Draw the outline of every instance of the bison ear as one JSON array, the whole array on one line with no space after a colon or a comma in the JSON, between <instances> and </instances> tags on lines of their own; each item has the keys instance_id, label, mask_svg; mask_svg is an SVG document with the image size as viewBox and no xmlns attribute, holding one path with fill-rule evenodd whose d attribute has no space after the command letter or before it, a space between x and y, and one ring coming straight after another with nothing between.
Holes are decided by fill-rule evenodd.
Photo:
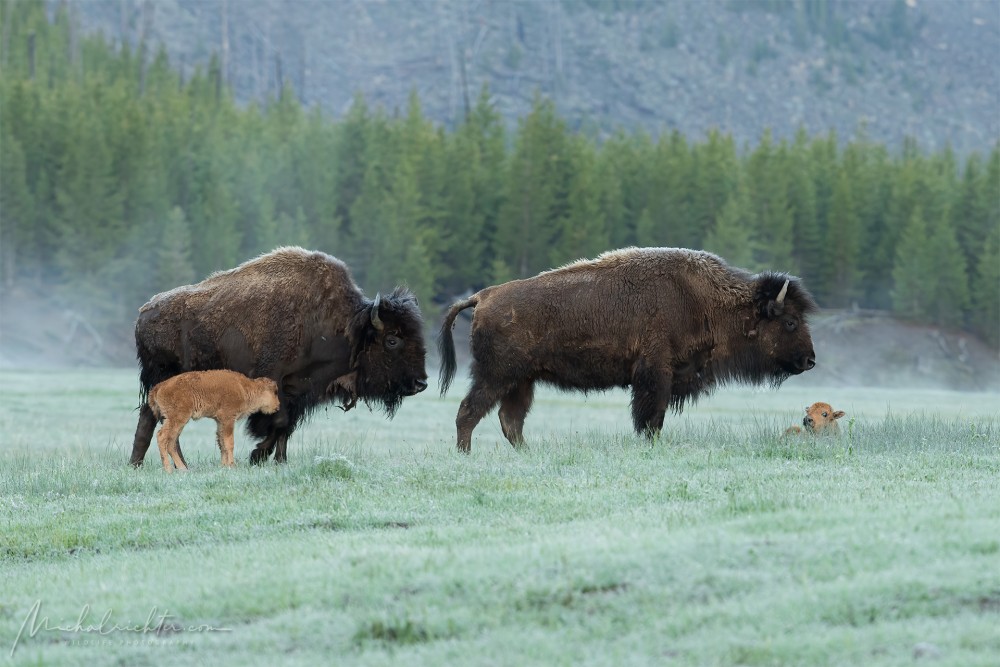
<instances>
[{"instance_id":1,"label":"bison ear","mask_svg":"<svg viewBox=\"0 0 1000 667\"><path fill-rule=\"evenodd\" d=\"M377 293L371 309L370 319L373 327L380 332L384 329L384 325L379 315L379 313L381 298L380 293Z\"/></svg>"},{"instance_id":2,"label":"bison ear","mask_svg":"<svg viewBox=\"0 0 1000 667\"><path fill-rule=\"evenodd\" d=\"M844 411L835 411L832 416L833 419L838 419L842 417L846 414Z\"/></svg>"}]
</instances>

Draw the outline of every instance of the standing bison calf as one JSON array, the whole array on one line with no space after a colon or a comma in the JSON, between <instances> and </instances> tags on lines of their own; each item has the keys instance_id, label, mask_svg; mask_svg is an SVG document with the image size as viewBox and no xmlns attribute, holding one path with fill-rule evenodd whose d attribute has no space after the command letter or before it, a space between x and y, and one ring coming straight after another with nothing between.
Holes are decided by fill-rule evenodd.
<instances>
[{"instance_id":1,"label":"standing bison calf","mask_svg":"<svg viewBox=\"0 0 1000 667\"><path fill-rule=\"evenodd\" d=\"M632 386L631 412L636 431L651 436L661 430L667 408L680 411L686 403L726 381L778 385L789 376L814 367L815 356L806 318L817 306L797 278L772 271L753 275L707 252L668 248L629 248L602 254L595 260L583 260L525 279L489 287L453 305L445 317L438 340L442 361L440 376L443 395L457 372L452 328L459 311L475 307L471 332L472 384L459 409L456 422L458 449L470 452L473 428L499 402L499 418L504 435L515 447L523 441L523 424L532 402L535 382L547 383L563 389L596 390Z\"/></svg>"},{"instance_id":2,"label":"standing bison calf","mask_svg":"<svg viewBox=\"0 0 1000 667\"><path fill-rule=\"evenodd\" d=\"M158 384L149 393L148 404L155 418L162 422L157 441L164 469L171 473L174 464L180 470L188 469L178 445L179 435L188 421L205 417L215 419L217 426L217 443L221 452L222 466L234 466L234 427L237 420L253 413L275 414L280 406L277 384L270 378L251 379L242 374L226 370L183 373Z\"/></svg>"}]
</instances>

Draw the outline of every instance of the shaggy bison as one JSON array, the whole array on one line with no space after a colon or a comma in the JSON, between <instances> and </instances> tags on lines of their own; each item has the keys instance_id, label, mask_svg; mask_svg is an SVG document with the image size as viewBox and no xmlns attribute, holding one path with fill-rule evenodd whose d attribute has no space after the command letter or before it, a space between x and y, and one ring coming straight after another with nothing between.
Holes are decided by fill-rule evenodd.
<instances>
[{"instance_id":1,"label":"shaggy bison","mask_svg":"<svg viewBox=\"0 0 1000 667\"><path fill-rule=\"evenodd\" d=\"M252 413L274 414L280 407L277 384L270 377L251 379L240 373L226 370L184 372L155 385L149 393L148 404L155 418L163 423L156 437L164 469L172 473L171 458L178 469L188 469L178 446L179 435L189 420L209 417L216 421L217 427L216 439L221 453L222 466L234 466L234 422Z\"/></svg>"},{"instance_id":2,"label":"shaggy bison","mask_svg":"<svg viewBox=\"0 0 1000 667\"><path fill-rule=\"evenodd\" d=\"M636 431L651 436L661 430L667 407L680 411L686 403L725 381L777 385L790 376L813 368L816 359L805 317L817 307L798 279L773 271L752 275L707 252L667 248L630 248L603 253L595 260L583 260L525 279L489 287L453 305L445 317L438 340L442 361L440 376L443 395L457 371L452 328L458 312L474 306L471 334L472 384L459 409L456 422L458 449L469 452L473 429L498 402L502 433L515 447L523 441L523 423L531 405L536 381L551 384L563 389L595 390L632 386L631 411Z\"/></svg>"},{"instance_id":3,"label":"shaggy bison","mask_svg":"<svg viewBox=\"0 0 1000 667\"><path fill-rule=\"evenodd\" d=\"M805 433L815 435L839 435L839 429L837 420L846 415L845 411L834 411L830 404L823 402L817 402L805 408L805 416L802 422L802 427L792 426L785 430L785 435Z\"/></svg>"},{"instance_id":4,"label":"shaggy bison","mask_svg":"<svg viewBox=\"0 0 1000 667\"><path fill-rule=\"evenodd\" d=\"M346 265L328 254L284 246L232 269L213 274L201 282L158 294L141 307L135 330L142 396L156 384L175 375L192 370L230 369L251 377L269 377L277 383L282 406L274 415L252 414L247 423L248 432L260 439L250 457L253 464L263 462L274 452L276 462L285 461L287 440L303 417L317 405L340 398L347 406L359 398L380 404L391 418L403 399L426 389L425 354L421 315L414 296L405 288L396 288L391 294L368 300L353 281ZM132 465L141 466L155 427L156 419L145 402L141 405L131 458Z\"/></svg>"}]
</instances>

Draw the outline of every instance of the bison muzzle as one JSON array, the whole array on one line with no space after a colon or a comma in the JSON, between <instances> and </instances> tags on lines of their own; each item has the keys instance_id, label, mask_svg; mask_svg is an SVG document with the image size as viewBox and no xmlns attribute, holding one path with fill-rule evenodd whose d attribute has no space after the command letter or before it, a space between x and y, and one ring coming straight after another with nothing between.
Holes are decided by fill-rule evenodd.
<instances>
[{"instance_id":1,"label":"bison muzzle","mask_svg":"<svg viewBox=\"0 0 1000 667\"><path fill-rule=\"evenodd\" d=\"M457 370L452 328L460 310L475 308L471 327L472 384L460 407L456 421L458 449L470 452L473 429L498 402L500 423L505 436L515 447L523 443L523 425L532 403L536 381L563 389L594 390L631 386L631 412L636 432L652 436L661 430L667 408L677 410L723 382L778 385L790 376L814 367L815 356L806 318L817 306L798 278L775 272L752 273L730 266L712 253L675 248L629 248L602 254L595 260L583 260L532 277L489 287L453 305L445 317L438 340L442 361L440 376L441 394L445 393Z\"/></svg>"}]
</instances>

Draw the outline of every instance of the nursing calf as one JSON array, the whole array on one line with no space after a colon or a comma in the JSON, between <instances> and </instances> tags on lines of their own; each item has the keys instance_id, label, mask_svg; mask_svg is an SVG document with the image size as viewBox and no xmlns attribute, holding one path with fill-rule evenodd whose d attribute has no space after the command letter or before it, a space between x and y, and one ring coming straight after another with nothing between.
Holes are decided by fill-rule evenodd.
<instances>
[{"instance_id":1,"label":"nursing calf","mask_svg":"<svg viewBox=\"0 0 1000 667\"><path fill-rule=\"evenodd\" d=\"M274 414L280 407L277 384L269 378L251 379L240 373L226 370L184 372L154 386L148 396L148 405L156 419L162 423L156 438L164 469L170 473L174 465L181 470L188 469L179 448L179 435L188 421L205 417L212 418L217 424L217 442L221 452L221 461L224 466L234 466L234 429L236 421L253 413Z\"/></svg>"}]
</instances>

